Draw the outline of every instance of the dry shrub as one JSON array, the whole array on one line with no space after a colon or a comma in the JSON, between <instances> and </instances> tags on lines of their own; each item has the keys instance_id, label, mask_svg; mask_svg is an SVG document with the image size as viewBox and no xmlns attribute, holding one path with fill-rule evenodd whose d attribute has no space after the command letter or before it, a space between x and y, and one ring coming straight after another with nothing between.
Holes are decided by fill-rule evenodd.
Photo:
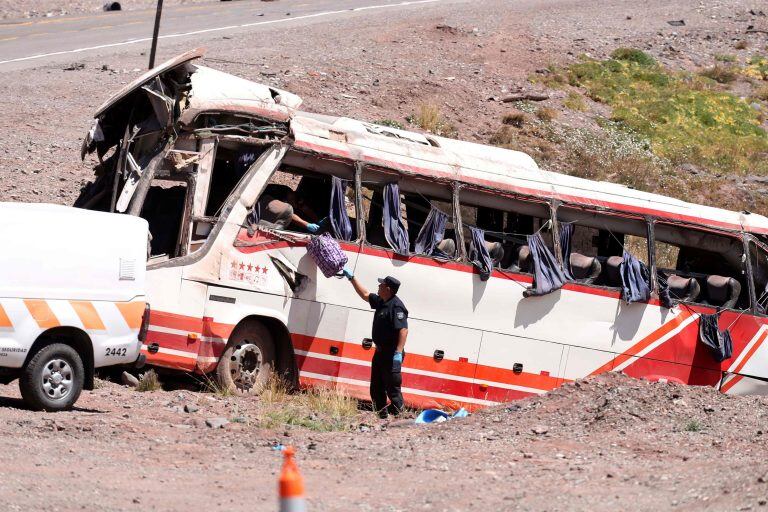
<instances>
[{"instance_id":1,"label":"dry shrub","mask_svg":"<svg viewBox=\"0 0 768 512\"><path fill-rule=\"evenodd\" d=\"M567 108L571 110L583 112L587 110L586 104L582 95L574 91L570 91L567 96L567 98L563 101L563 105Z\"/></svg>"},{"instance_id":2,"label":"dry shrub","mask_svg":"<svg viewBox=\"0 0 768 512\"><path fill-rule=\"evenodd\" d=\"M768 101L768 85L760 87L754 91L753 96L756 99L763 101Z\"/></svg>"},{"instance_id":3,"label":"dry shrub","mask_svg":"<svg viewBox=\"0 0 768 512\"><path fill-rule=\"evenodd\" d=\"M518 111L514 111L504 115L502 119L502 124L509 126L513 126L517 128L521 128L527 120L526 113Z\"/></svg>"},{"instance_id":4,"label":"dry shrub","mask_svg":"<svg viewBox=\"0 0 768 512\"><path fill-rule=\"evenodd\" d=\"M422 104L415 115L411 119L412 122L421 128L436 135L449 137L456 135L457 131L455 127L444 120L439 108L433 104Z\"/></svg>"},{"instance_id":5,"label":"dry shrub","mask_svg":"<svg viewBox=\"0 0 768 512\"><path fill-rule=\"evenodd\" d=\"M344 393L332 387L310 387L292 394L288 385L282 380L278 378L272 378L260 394L260 399L263 409L261 421L262 425L268 428L280 428L287 425L300 426L317 431L337 431L346 430L359 419L358 402Z\"/></svg>"},{"instance_id":6,"label":"dry shrub","mask_svg":"<svg viewBox=\"0 0 768 512\"><path fill-rule=\"evenodd\" d=\"M735 44L735 48L739 50L743 50L747 48L748 46L748 42L745 40L740 40Z\"/></svg>"},{"instance_id":7,"label":"dry shrub","mask_svg":"<svg viewBox=\"0 0 768 512\"><path fill-rule=\"evenodd\" d=\"M139 377L139 382L137 386L136 385L136 390L142 392L152 391L156 391L161 389L161 383L157 374L152 368L144 373Z\"/></svg>"},{"instance_id":8,"label":"dry shrub","mask_svg":"<svg viewBox=\"0 0 768 512\"><path fill-rule=\"evenodd\" d=\"M536 111L536 115L540 120L545 122L549 122L553 120L558 116L558 112L554 109L549 107L541 107Z\"/></svg>"},{"instance_id":9,"label":"dry shrub","mask_svg":"<svg viewBox=\"0 0 768 512\"><path fill-rule=\"evenodd\" d=\"M709 78L719 83L724 84L731 83L735 81L737 77L736 71L730 66L724 66L717 64L699 73L703 77Z\"/></svg>"}]
</instances>

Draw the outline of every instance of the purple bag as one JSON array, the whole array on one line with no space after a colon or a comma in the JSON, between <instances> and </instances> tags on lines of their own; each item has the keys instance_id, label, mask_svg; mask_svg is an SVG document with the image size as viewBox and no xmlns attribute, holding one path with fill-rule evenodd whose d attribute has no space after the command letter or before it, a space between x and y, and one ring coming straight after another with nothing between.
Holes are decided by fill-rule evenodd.
<instances>
[{"instance_id":1,"label":"purple bag","mask_svg":"<svg viewBox=\"0 0 768 512\"><path fill-rule=\"evenodd\" d=\"M325 277L331 277L340 273L348 261L348 258L341 248L337 241L327 232L319 236L313 236L307 246L307 252L319 268Z\"/></svg>"}]
</instances>

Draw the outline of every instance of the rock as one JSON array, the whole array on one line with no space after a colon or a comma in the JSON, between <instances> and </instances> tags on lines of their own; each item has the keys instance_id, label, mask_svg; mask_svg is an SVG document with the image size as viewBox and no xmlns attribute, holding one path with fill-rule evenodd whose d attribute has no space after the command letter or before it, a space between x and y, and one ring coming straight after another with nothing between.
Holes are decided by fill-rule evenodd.
<instances>
[{"instance_id":1,"label":"rock","mask_svg":"<svg viewBox=\"0 0 768 512\"><path fill-rule=\"evenodd\" d=\"M230 422L226 418L218 417L213 418L205 419L206 426L216 429L219 428L223 428Z\"/></svg>"},{"instance_id":2,"label":"rock","mask_svg":"<svg viewBox=\"0 0 768 512\"><path fill-rule=\"evenodd\" d=\"M124 371L121 376L121 380L124 385L136 388L139 384L139 379L134 376L126 371Z\"/></svg>"},{"instance_id":3,"label":"rock","mask_svg":"<svg viewBox=\"0 0 768 512\"><path fill-rule=\"evenodd\" d=\"M685 21L681 19L682 20L671 20L667 21L668 24L672 26L685 26Z\"/></svg>"},{"instance_id":4,"label":"rock","mask_svg":"<svg viewBox=\"0 0 768 512\"><path fill-rule=\"evenodd\" d=\"M184 406L184 412L189 413L193 413L198 411L199 409L200 408L194 405L186 404Z\"/></svg>"},{"instance_id":5,"label":"rock","mask_svg":"<svg viewBox=\"0 0 768 512\"><path fill-rule=\"evenodd\" d=\"M532 428L532 432L537 435L543 435L548 433L548 427L540 425Z\"/></svg>"}]
</instances>

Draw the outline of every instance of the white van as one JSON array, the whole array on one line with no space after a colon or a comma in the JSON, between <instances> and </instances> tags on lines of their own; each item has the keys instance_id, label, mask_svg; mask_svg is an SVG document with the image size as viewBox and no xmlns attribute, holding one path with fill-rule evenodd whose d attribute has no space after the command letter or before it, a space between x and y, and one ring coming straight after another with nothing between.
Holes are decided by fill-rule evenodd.
<instances>
[{"instance_id":1,"label":"white van","mask_svg":"<svg viewBox=\"0 0 768 512\"><path fill-rule=\"evenodd\" d=\"M0 383L7 384L18 378L23 399L33 408L54 411L68 409L75 403L83 388L93 389L95 368L112 365L141 364L144 358L140 353L149 308L145 298L145 267L148 238L147 222L139 218L46 204L0 203L0 317Z\"/></svg>"}]
</instances>

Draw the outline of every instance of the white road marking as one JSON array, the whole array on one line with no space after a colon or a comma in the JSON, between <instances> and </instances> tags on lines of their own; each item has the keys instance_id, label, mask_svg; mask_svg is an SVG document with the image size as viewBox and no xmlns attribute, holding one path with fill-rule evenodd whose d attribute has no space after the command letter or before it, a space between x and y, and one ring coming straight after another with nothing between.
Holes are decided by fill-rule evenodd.
<instances>
[{"instance_id":1,"label":"white road marking","mask_svg":"<svg viewBox=\"0 0 768 512\"><path fill-rule=\"evenodd\" d=\"M408 6L413 5L439 2L444 0L415 0L402 2L395 4L384 4L332 11L327 11L318 13L275 20L264 21L219 27L165 35L161 35L158 39L169 39L235 29L290 22L300 20L366 10ZM133 39L116 43L111 43L81 48L34 55L0 61L0 65L5 64L32 60L46 57L78 53L94 50L116 47L151 41L151 37Z\"/></svg>"}]
</instances>

